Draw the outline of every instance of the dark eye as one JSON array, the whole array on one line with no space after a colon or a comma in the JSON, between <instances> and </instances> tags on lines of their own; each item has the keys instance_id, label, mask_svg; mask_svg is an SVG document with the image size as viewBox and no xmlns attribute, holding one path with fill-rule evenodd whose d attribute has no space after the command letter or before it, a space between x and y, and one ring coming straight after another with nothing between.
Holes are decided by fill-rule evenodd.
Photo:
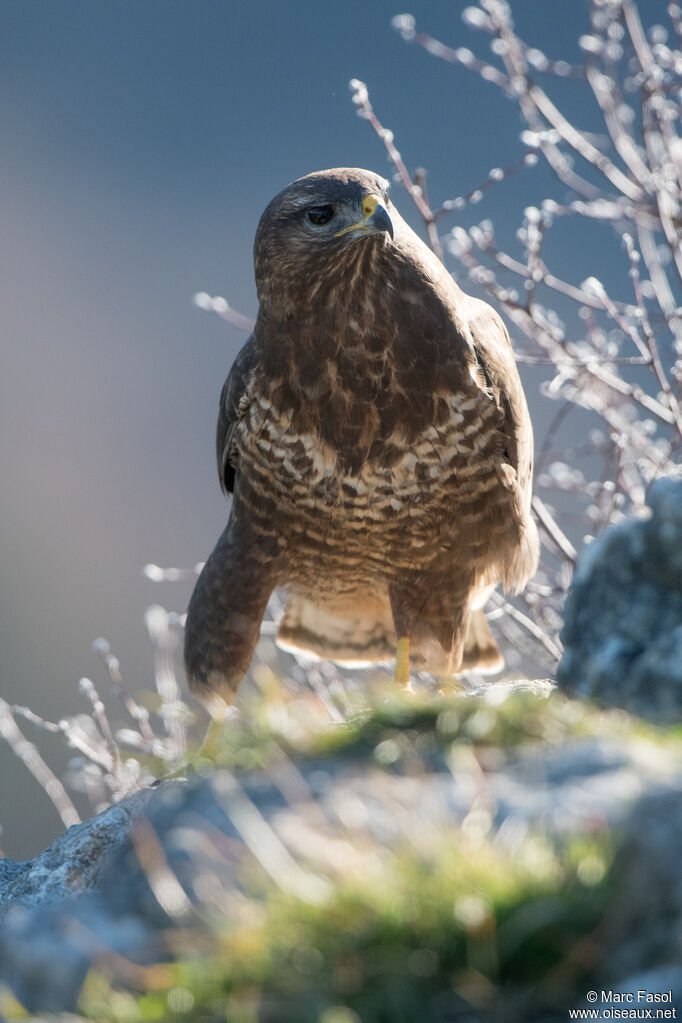
<instances>
[{"instance_id":1,"label":"dark eye","mask_svg":"<svg viewBox=\"0 0 682 1023\"><path fill-rule=\"evenodd\" d=\"M316 206L308 208L307 212L307 216L310 222L317 226L325 225L330 222L334 215L334 211L333 207L329 205L323 206Z\"/></svg>"}]
</instances>

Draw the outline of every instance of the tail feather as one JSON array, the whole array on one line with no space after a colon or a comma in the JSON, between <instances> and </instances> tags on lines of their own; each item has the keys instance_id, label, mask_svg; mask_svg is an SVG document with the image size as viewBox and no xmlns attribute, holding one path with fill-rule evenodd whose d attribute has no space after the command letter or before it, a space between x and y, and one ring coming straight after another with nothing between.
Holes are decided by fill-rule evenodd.
<instances>
[{"instance_id":1,"label":"tail feather","mask_svg":"<svg viewBox=\"0 0 682 1023\"><path fill-rule=\"evenodd\" d=\"M481 608L472 612L465 642L461 667L461 671L470 671L474 670L486 674L499 672L504 666L504 659Z\"/></svg>"},{"instance_id":2,"label":"tail feather","mask_svg":"<svg viewBox=\"0 0 682 1023\"><path fill-rule=\"evenodd\" d=\"M323 608L296 594L291 594L288 600L277 637L277 644L285 649L305 651L336 662L355 666L389 660L395 656L396 638L388 602L377 600L368 602L352 610L345 608L340 612L336 609Z\"/></svg>"},{"instance_id":3,"label":"tail feather","mask_svg":"<svg viewBox=\"0 0 682 1023\"><path fill-rule=\"evenodd\" d=\"M388 599L375 598L360 605L341 609L320 607L299 594L290 594L278 633L277 644L284 649L304 651L325 659L355 667L391 660L395 657L397 641ZM473 610L465 642L461 670L493 673L503 669L504 660L482 610ZM416 669L438 674L443 673L450 652L444 651L429 629L416 628L410 656Z\"/></svg>"}]
</instances>

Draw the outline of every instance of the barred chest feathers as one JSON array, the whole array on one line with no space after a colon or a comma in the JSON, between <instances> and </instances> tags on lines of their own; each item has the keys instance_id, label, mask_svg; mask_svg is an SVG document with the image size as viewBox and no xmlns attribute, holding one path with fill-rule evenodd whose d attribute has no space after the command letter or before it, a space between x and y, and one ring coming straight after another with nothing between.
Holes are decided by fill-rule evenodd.
<instances>
[{"instance_id":1,"label":"barred chest feathers","mask_svg":"<svg viewBox=\"0 0 682 1023\"><path fill-rule=\"evenodd\" d=\"M398 424L391 435L370 446L371 452L358 467L346 465L338 451L315 431L303 432L292 413L283 413L261 394L255 397L239 426L235 438L240 475L250 481L244 496L250 506L253 501L276 498L279 516L286 518L286 510L332 529L358 529L368 520L395 528L403 525L414 531L415 521L428 517L437 532L440 516L447 516L450 531L455 510L464 521L469 513L480 519L480 501L500 488L497 424L500 414L494 402L477 393L464 397L451 395L446 397L448 414L438 426L425 425L413 438ZM427 541L414 534L413 545L422 546Z\"/></svg>"}]
</instances>

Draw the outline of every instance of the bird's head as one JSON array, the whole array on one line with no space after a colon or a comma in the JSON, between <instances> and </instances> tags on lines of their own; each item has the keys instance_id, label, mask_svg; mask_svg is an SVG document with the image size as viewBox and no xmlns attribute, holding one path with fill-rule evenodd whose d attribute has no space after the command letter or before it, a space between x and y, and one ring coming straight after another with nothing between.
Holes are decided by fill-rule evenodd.
<instances>
[{"instance_id":1,"label":"bird's head","mask_svg":"<svg viewBox=\"0 0 682 1023\"><path fill-rule=\"evenodd\" d=\"M272 200L261 217L254 245L254 261L259 301L285 303L288 298L300 305L301 301L326 301L331 287L337 292L348 282L358 279L357 269L393 240L397 214L388 197L388 181L369 171L352 168L340 168L312 173L291 183Z\"/></svg>"}]
</instances>

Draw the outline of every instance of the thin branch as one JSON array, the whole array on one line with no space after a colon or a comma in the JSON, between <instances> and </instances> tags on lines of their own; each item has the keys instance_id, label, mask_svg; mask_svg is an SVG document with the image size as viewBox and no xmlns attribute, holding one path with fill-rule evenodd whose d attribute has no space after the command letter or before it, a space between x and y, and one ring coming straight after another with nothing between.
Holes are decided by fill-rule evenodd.
<instances>
[{"instance_id":1,"label":"thin branch","mask_svg":"<svg viewBox=\"0 0 682 1023\"><path fill-rule=\"evenodd\" d=\"M44 790L54 805L65 827L80 823L80 816L62 784L45 762L38 752L35 746L26 739L18 727L8 703L0 698L0 734L5 740Z\"/></svg>"},{"instance_id":2,"label":"thin branch","mask_svg":"<svg viewBox=\"0 0 682 1023\"><path fill-rule=\"evenodd\" d=\"M556 434L566 418L575 408L574 404L566 400L560 406L549 425L545 434L542 445L536 460L535 473L536 477L544 466L548 458L550 450Z\"/></svg>"},{"instance_id":3,"label":"thin branch","mask_svg":"<svg viewBox=\"0 0 682 1023\"><path fill-rule=\"evenodd\" d=\"M564 558L573 566L577 563L577 552L556 521L545 504L538 496L534 495L532 499L532 507L542 527L557 547Z\"/></svg>"},{"instance_id":4,"label":"thin branch","mask_svg":"<svg viewBox=\"0 0 682 1023\"><path fill-rule=\"evenodd\" d=\"M539 641L551 656L557 661L561 658L562 652L561 646L530 618L498 594L493 594L491 598L493 605L500 608L510 617L525 629L535 640Z\"/></svg>"},{"instance_id":5,"label":"thin branch","mask_svg":"<svg viewBox=\"0 0 682 1023\"><path fill-rule=\"evenodd\" d=\"M539 111L572 148L600 171L618 191L634 201L642 201L645 196L643 189L632 181L624 174L602 153L588 141L584 134L574 127L560 112L541 88L533 84L528 90L528 95Z\"/></svg>"},{"instance_id":6,"label":"thin branch","mask_svg":"<svg viewBox=\"0 0 682 1023\"><path fill-rule=\"evenodd\" d=\"M433 212L425 198L419 185L412 180L400 153L394 143L393 132L383 126L377 117L370 102L366 84L357 79L352 79L349 84L352 94L352 100L359 116L368 121L385 146L389 159L395 168L403 185L417 207L424 221L430 246L438 257L442 259L442 251Z\"/></svg>"},{"instance_id":7,"label":"thin branch","mask_svg":"<svg viewBox=\"0 0 682 1023\"><path fill-rule=\"evenodd\" d=\"M505 168L495 167L490 170L485 180L461 195L453 199L446 200L432 214L432 220L437 221L454 211L463 209L466 205L478 203L485 193L496 184L512 176L524 168L535 166L538 161L537 153L531 152L524 155Z\"/></svg>"},{"instance_id":8,"label":"thin branch","mask_svg":"<svg viewBox=\"0 0 682 1023\"><path fill-rule=\"evenodd\" d=\"M111 760L110 769L115 779L119 778L121 767L120 753L114 738L106 713L105 707L94 685L90 679L83 677L78 684L82 693L88 697L93 709L93 718L102 736Z\"/></svg>"},{"instance_id":9,"label":"thin branch","mask_svg":"<svg viewBox=\"0 0 682 1023\"><path fill-rule=\"evenodd\" d=\"M100 657L106 668L110 681L112 690L121 701L131 717L138 725L141 737L150 751L155 740L154 733L149 723L149 712L132 697L125 686L121 672L118 658L112 652L109 642L105 639L100 637L93 644L93 651Z\"/></svg>"},{"instance_id":10,"label":"thin branch","mask_svg":"<svg viewBox=\"0 0 682 1023\"><path fill-rule=\"evenodd\" d=\"M240 313L230 307L226 299L220 296L212 297L207 292L198 292L193 297L193 303L203 310L213 312L236 328L246 333L251 333L255 326L255 320Z\"/></svg>"}]
</instances>

